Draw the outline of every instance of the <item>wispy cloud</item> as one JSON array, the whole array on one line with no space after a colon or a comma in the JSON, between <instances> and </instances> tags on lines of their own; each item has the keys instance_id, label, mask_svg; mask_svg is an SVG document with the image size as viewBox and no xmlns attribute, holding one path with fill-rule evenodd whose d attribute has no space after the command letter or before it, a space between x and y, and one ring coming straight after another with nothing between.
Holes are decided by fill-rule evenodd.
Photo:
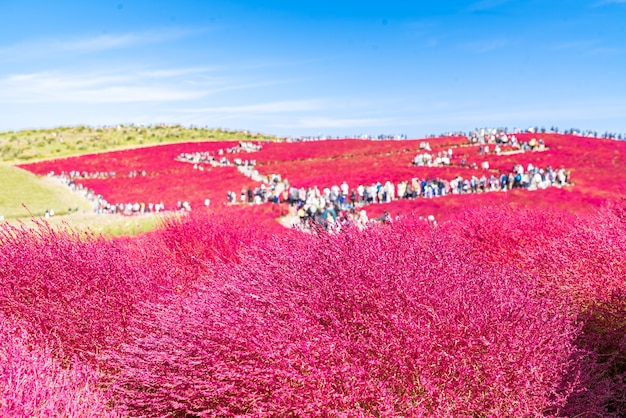
<instances>
[{"instance_id":1,"label":"wispy cloud","mask_svg":"<svg viewBox=\"0 0 626 418\"><path fill-rule=\"evenodd\" d=\"M115 49L155 44L177 40L204 32L204 29L186 29L171 28L160 30L153 30L134 33L114 34L107 34L68 39L40 39L24 41L16 44L0 46L0 57L7 58L38 58L52 54L69 53L92 53Z\"/></svg>"},{"instance_id":2,"label":"wispy cloud","mask_svg":"<svg viewBox=\"0 0 626 418\"><path fill-rule=\"evenodd\" d=\"M592 7L599 7L612 4L626 4L626 0L602 0L592 5Z\"/></svg>"},{"instance_id":3,"label":"wispy cloud","mask_svg":"<svg viewBox=\"0 0 626 418\"><path fill-rule=\"evenodd\" d=\"M582 101L565 100L529 106L525 104L495 107L485 104L478 104L474 106L479 108L470 110L457 108L451 108L444 113L440 112L434 112L425 116L424 120L430 123L439 123L451 126L462 123L481 123L502 126L513 126L517 123L535 123L542 120L567 121L601 120L618 117L626 112L626 101L620 99L610 102L589 99Z\"/></svg>"},{"instance_id":4,"label":"wispy cloud","mask_svg":"<svg viewBox=\"0 0 626 418\"><path fill-rule=\"evenodd\" d=\"M586 50L590 48L598 46L602 42L599 40L597 40L581 40L561 42L556 44L552 45L552 49L557 50L572 50L570 49L579 50Z\"/></svg>"},{"instance_id":5,"label":"wispy cloud","mask_svg":"<svg viewBox=\"0 0 626 418\"><path fill-rule=\"evenodd\" d=\"M137 75L148 78L168 78L184 76L196 74L205 74L216 69L216 67L194 67L190 68L178 68L168 69L148 70L140 71Z\"/></svg>"},{"instance_id":6,"label":"wispy cloud","mask_svg":"<svg viewBox=\"0 0 626 418\"><path fill-rule=\"evenodd\" d=\"M261 114L284 113L288 113L308 111L318 110L324 106L324 101L317 99L311 99L309 100L298 100L278 101L248 105L207 107L197 108L181 108L176 110L177 112L188 113L226 114Z\"/></svg>"},{"instance_id":7,"label":"wispy cloud","mask_svg":"<svg viewBox=\"0 0 626 418\"><path fill-rule=\"evenodd\" d=\"M556 51L572 51L579 56L591 57L606 56L617 56L626 54L626 47L620 46L613 46L605 44L602 40L582 40L580 41L573 41L554 44L551 48Z\"/></svg>"},{"instance_id":8,"label":"wispy cloud","mask_svg":"<svg viewBox=\"0 0 626 418\"><path fill-rule=\"evenodd\" d=\"M176 69L131 71L119 70L104 72L62 72L58 71L16 74L0 78L0 102L11 103L115 103L182 101L200 98L219 92L241 89L253 88L259 85L266 85L272 81L258 82L215 76L199 68L174 68Z\"/></svg>"}]
</instances>

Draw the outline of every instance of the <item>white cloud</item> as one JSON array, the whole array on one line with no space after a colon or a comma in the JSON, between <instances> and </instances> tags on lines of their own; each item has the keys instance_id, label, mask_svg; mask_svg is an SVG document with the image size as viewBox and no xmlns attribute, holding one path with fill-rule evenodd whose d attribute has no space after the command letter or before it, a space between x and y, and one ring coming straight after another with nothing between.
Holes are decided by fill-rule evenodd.
<instances>
[{"instance_id":1,"label":"white cloud","mask_svg":"<svg viewBox=\"0 0 626 418\"><path fill-rule=\"evenodd\" d=\"M606 45L600 40L583 40L579 41L563 42L552 46L552 50L563 51L574 51L579 56L583 56L587 57L592 56L611 56L622 55L626 53L626 48Z\"/></svg>"},{"instance_id":2,"label":"white cloud","mask_svg":"<svg viewBox=\"0 0 626 418\"><path fill-rule=\"evenodd\" d=\"M196 113L219 114L247 114L254 113L259 114L286 113L306 111L318 110L324 105L323 101L315 99L309 100L299 100L279 101L263 103L259 103L250 105L228 106L205 107L201 108L177 109L177 111L184 113Z\"/></svg>"},{"instance_id":3,"label":"white cloud","mask_svg":"<svg viewBox=\"0 0 626 418\"><path fill-rule=\"evenodd\" d=\"M151 77L147 77L141 72L123 71L119 70L105 73L75 72L71 73L63 72L52 72L30 73L11 75L0 80L0 102L9 103L119 103L161 101L176 101L193 99L205 96L214 92L240 87L235 81L214 79L211 83L206 82L195 85L186 84L183 80L172 78L174 74L186 74L191 72L185 69L174 69L166 71L159 77L156 71Z\"/></svg>"},{"instance_id":4,"label":"white cloud","mask_svg":"<svg viewBox=\"0 0 626 418\"><path fill-rule=\"evenodd\" d=\"M288 83L288 80L256 80L216 74L208 68L194 67L182 67L180 68L148 69L112 68L100 71L78 70L60 70L12 74L0 78L0 103L12 104L27 103L121 103L187 101L237 90L251 90ZM311 101L288 101L231 107L225 106L190 109L186 113L235 113L239 112L262 113L287 111L291 108L302 110L313 110L317 105Z\"/></svg>"},{"instance_id":5,"label":"white cloud","mask_svg":"<svg viewBox=\"0 0 626 418\"><path fill-rule=\"evenodd\" d=\"M612 4L626 4L626 0L603 0L594 4L592 7L598 7L607 5Z\"/></svg>"},{"instance_id":6,"label":"white cloud","mask_svg":"<svg viewBox=\"0 0 626 418\"><path fill-rule=\"evenodd\" d=\"M591 99L578 102L570 100L559 102L545 103L541 105L537 104L530 106L522 104L518 105L493 107L489 105L482 104L475 104L476 110L471 110L456 108L451 108L444 112L424 113L420 119L429 124L435 123L451 125L456 123L479 124L494 124L498 126L512 126L516 123L521 122L534 123L539 120L568 121L601 120L621 117L626 111L626 101L617 101L608 103L604 101Z\"/></svg>"},{"instance_id":7,"label":"white cloud","mask_svg":"<svg viewBox=\"0 0 626 418\"><path fill-rule=\"evenodd\" d=\"M468 42L465 45L466 48L475 53L479 53L480 54L489 52L503 48L509 45L511 43L505 39L493 39L489 40Z\"/></svg>"},{"instance_id":8,"label":"white cloud","mask_svg":"<svg viewBox=\"0 0 626 418\"><path fill-rule=\"evenodd\" d=\"M180 39L205 31L196 29L191 30L171 29L155 30L141 32L120 34L107 34L69 39L40 39L25 41L10 45L0 46L0 58L14 59L19 58L37 58L63 53L90 53L108 50L166 42Z\"/></svg>"},{"instance_id":9,"label":"white cloud","mask_svg":"<svg viewBox=\"0 0 626 418\"><path fill-rule=\"evenodd\" d=\"M490 10L510 2L513 0L482 0L474 3L468 6L466 10L470 12L477 12Z\"/></svg>"},{"instance_id":10,"label":"white cloud","mask_svg":"<svg viewBox=\"0 0 626 418\"><path fill-rule=\"evenodd\" d=\"M575 41L570 41L557 43L552 46L552 49L559 50L582 50L580 49L586 50L590 48L594 47L600 44L602 42L599 40L579 40Z\"/></svg>"},{"instance_id":11,"label":"white cloud","mask_svg":"<svg viewBox=\"0 0 626 418\"><path fill-rule=\"evenodd\" d=\"M149 70L141 71L137 74L143 77L156 78L167 78L183 76L185 75L200 74L206 73L217 68L215 67L195 67L191 68L177 68L173 69L153 70Z\"/></svg>"},{"instance_id":12,"label":"white cloud","mask_svg":"<svg viewBox=\"0 0 626 418\"><path fill-rule=\"evenodd\" d=\"M50 47L58 51L77 52L92 52L129 46L147 42L149 40L144 36L133 34L125 34L121 35L104 35L76 40L64 41L58 41L52 42L46 46Z\"/></svg>"}]
</instances>

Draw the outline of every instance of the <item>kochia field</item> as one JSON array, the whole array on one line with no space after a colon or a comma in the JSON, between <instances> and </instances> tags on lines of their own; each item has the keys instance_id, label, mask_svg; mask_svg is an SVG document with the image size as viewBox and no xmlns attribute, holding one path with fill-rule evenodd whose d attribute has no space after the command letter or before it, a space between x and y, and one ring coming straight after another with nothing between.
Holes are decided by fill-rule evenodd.
<instances>
[{"instance_id":1,"label":"kochia field","mask_svg":"<svg viewBox=\"0 0 626 418\"><path fill-rule=\"evenodd\" d=\"M339 232L302 232L274 226L275 206L219 205L211 211L198 210L165 220L155 231L134 238L114 238L49 228L44 222L34 229L1 225L0 237L0 416L220 416L470 417L619 416L626 414L626 282L626 203L621 196L626 147L621 142L546 133L547 151L488 157L490 170L510 170L509 164L563 165L571 171L572 185L566 187L401 200L367 207L369 213L385 210L405 214L389 223L376 223L364 229L347 226ZM400 181L426 168L409 165L421 141L333 141L328 143L266 144L256 157L258 171L265 174L280 173L294 185L326 187L338 182ZM181 151L164 146L34 164L26 167L41 174L71 170L145 170L172 183L188 179L184 198L193 202L195 179L190 165L172 160ZM228 186L251 180L236 172L220 186L217 174L228 167L213 167L208 176L202 196L215 192L215 202ZM463 137L429 140L433 150L465 144ZM432 168L443 175L482 170L453 165ZM478 153L470 146L452 148L469 165ZM125 197L134 192L122 174L109 190L124 186ZM423 222L417 216L434 212L440 221L435 225ZM145 183L142 194L159 193L153 182ZM202 152L210 145L194 144Z\"/></svg>"},{"instance_id":2,"label":"kochia field","mask_svg":"<svg viewBox=\"0 0 626 418\"><path fill-rule=\"evenodd\" d=\"M541 152L507 153L497 154L479 155L479 145L468 145L467 138L461 136L397 141L338 140L285 143L265 143L260 151L226 156L231 160L236 157L255 159L257 171L265 175L278 174L295 187L317 187L321 189L346 182L352 190L360 184L409 181L413 178L438 178L449 180L456 176L467 177L507 173L517 164L524 166L563 168L570 170L573 186L561 189L551 188L530 193L515 190L511 193L477 194L470 196L447 196L441 199L400 200L368 208L376 216L387 210L394 214L401 213L432 214L445 219L464 206L500 203L558 206L575 213L587 212L602 205L607 198L619 196L625 192L626 164L626 142L551 133L537 134L523 133L517 135L519 142L541 137L547 148ZM163 202L168 210L175 208L177 201L188 200L193 208L200 208L206 198L210 198L214 209L225 204L228 190L239 194L243 188L255 188L261 185L237 171L235 167L212 167L206 163L202 171L193 168L193 164L175 161L180 153L212 152L237 146L237 142L182 143L87 155L20 165L20 167L40 175L73 171L90 173L115 172L115 178L89 178L76 181L113 203L146 202ZM415 166L410 163L415 155L424 151L419 145L429 142L433 154L452 150L454 154L451 165L438 167ZM134 171L145 171L145 176L133 177L128 174ZM483 162L489 163L489 170L480 169Z\"/></svg>"}]
</instances>

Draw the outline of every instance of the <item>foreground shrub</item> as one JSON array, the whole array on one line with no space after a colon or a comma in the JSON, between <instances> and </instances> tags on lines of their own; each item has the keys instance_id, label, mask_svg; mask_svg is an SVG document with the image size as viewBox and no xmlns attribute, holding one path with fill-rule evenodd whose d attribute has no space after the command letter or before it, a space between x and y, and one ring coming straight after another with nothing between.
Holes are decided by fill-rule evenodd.
<instances>
[{"instance_id":1,"label":"foreground shrub","mask_svg":"<svg viewBox=\"0 0 626 418\"><path fill-rule=\"evenodd\" d=\"M2 225L0 231L0 314L11 315L20 320L33 336L53 345L65 352L92 358L103 347L115 346L123 340L129 319L135 312L140 301L155 300L166 294L174 292L186 279L184 267L176 268L156 239L148 237L108 240L100 236L79 233L69 230L54 230L46 224L40 224L37 228L15 227Z\"/></svg>"},{"instance_id":2,"label":"foreground shrub","mask_svg":"<svg viewBox=\"0 0 626 418\"><path fill-rule=\"evenodd\" d=\"M605 416L609 414L624 416L626 412L626 218L626 200L622 199L612 203L589 216L573 216L554 211L517 208L506 206L476 209L466 213L445 227L450 239L469 244L472 253L489 263L516 266L530 274L538 285L570 300L584 326L575 344L589 354L584 361L583 388L571 397L565 411L569 416L588 415Z\"/></svg>"},{"instance_id":3,"label":"foreground shrub","mask_svg":"<svg viewBox=\"0 0 626 418\"><path fill-rule=\"evenodd\" d=\"M559 414L578 382L580 354L573 344L579 329L564 299L551 297L523 272L511 267L499 267L472 256L469 246L453 244L446 236L433 231L432 236L416 238L415 223L407 221L365 231L350 230L339 235L303 235L278 239L269 247L253 249L236 264L224 264L214 279L194 292L164 304L148 304L132 322L132 338L117 351L108 352L107 360L118 368L114 388L119 409L130 415L153 416L240 416L531 416Z\"/></svg>"},{"instance_id":4,"label":"foreground shrub","mask_svg":"<svg viewBox=\"0 0 626 418\"><path fill-rule=\"evenodd\" d=\"M0 316L0 417L57 417L61 418L108 417L118 416L107 408L105 395L96 387L98 377L93 370L76 360L63 367L53 357L51 349L33 344L26 332L11 321Z\"/></svg>"},{"instance_id":5,"label":"foreground shrub","mask_svg":"<svg viewBox=\"0 0 626 418\"><path fill-rule=\"evenodd\" d=\"M251 223L246 224L236 217L239 213L233 210L229 216L224 213L210 214L199 212L184 213L177 217L165 218L162 226L157 233L158 238L163 241L163 247L169 250L176 264L185 266L189 268L193 266L200 268L216 261L233 262L239 262L241 253L245 252L252 244L267 238L262 229L253 226L254 220L248 219Z\"/></svg>"},{"instance_id":6,"label":"foreground shrub","mask_svg":"<svg viewBox=\"0 0 626 418\"><path fill-rule=\"evenodd\" d=\"M43 226L37 230L4 228L0 241L1 245L0 258L0 311L6 314L12 314L28 325L33 332L51 341L60 341L62 348L93 353L101 346L119 339L120 333L125 326L126 317L137 296L136 285L143 289L145 285L126 261L127 253L117 244L100 239L86 240L72 233L55 231Z\"/></svg>"}]
</instances>

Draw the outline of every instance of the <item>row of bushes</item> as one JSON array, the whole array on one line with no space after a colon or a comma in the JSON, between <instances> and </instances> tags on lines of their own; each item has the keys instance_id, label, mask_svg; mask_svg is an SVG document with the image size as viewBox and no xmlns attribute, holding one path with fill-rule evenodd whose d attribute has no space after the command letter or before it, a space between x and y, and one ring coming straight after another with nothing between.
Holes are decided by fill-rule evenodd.
<instances>
[{"instance_id":1,"label":"row of bushes","mask_svg":"<svg viewBox=\"0 0 626 418\"><path fill-rule=\"evenodd\" d=\"M0 415L55 416L428 416L619 416L624 414L626 342L625 338L626 204L617 202L592 216L575 216L553 211L506 207L471 209L452 222L434 228L410 217L363 231L348 229L336 234L266 233L260 228L221 216L193 214L167 223L155 232L139 237L112 240L52 230L43 224L36 230L4 226L0 234L0 360L14 359L3 373L5 391L0 393Z\"/></svg>"}]
</instances>

